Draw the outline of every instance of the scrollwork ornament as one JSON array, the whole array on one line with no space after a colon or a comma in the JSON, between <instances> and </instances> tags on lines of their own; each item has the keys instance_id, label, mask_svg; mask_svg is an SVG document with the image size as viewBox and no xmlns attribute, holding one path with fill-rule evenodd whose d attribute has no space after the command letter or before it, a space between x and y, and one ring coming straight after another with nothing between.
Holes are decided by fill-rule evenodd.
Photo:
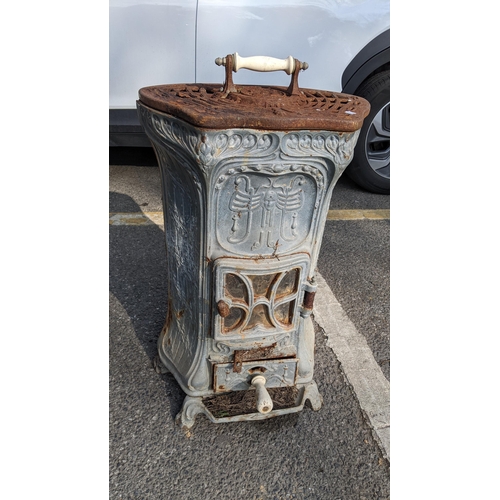
<instances>
[{"instance_id":1,"label":"scrollwork ornament","mask_svg":"<svg viewBox=\"0 0 500 500\"><path fill-rule=\"evenodd\" d=\"M227 345L221 342L213 342L212 349L215 352L221 354L229 354L230 352L230 347Z\"/></svg>"},{"instance_id":2,"label":"scrollwork ornament","mask_svg":"<svg viewBox=\"0 0 500 500\"><path fill-rule=\"evenodd\" d=\"M346 166L351 161L356 140L359 134L359 131L351 133L323 132L314 133L304 132L295 132L287 134L282 143L283 152L290 155L299 156L309 156L314 153L323 156L327 155L332 156L336 165L341 168Z\"/></svg>"},{"instance_id":3,"label":"scrollwork ornament","mask_svg":"<svg viewBox=\"0 0 500 500\"><path fill-rule=\"evenodd\" d=\"M336 164L341 168L346 167L352 159L354 148L360 131L357 131L352 133L332 134L328 137L325 144L326 148L333 156Z\"/></svg>"},{"instance_id":4,"label":"scrollwork ornament","mask_svg":"<svg viewBox=\"0 0 500 500\"><path fill-rule=\"evenodd\" d=\"M202 140L201 135L196 129L174 118L167 118L152 112L145 108L140 107L141 114L143 119L143 125L153 133L153 136L159 136L162 140L169 145L189 152L194 155L199 156L198 147ZM205 148L204 151L208 153Z\"/></svg>"},{"instance_id":5,"label":"scrollwork ornament","mask_svg":"<svg viewBox=\"0 0 500 500\"><path fill-rule=\"evenodd\" d=\"M273 153L277 149L279 142L278 137L274 134L259 134L252 131L243 131L239 130L235 131L220 132L215 135L207 135L202 138L203 145L200 151L203 155L203 161L207 161L207 165L224 158L236 156L249 155L252 157L259 157L266 156Z\"/></svg>"},{"instance_id":6,"label":"scrollwork ornament","mask_svg":"<svg viewBox=\"0 0 500 500\"><path fill-rule=\"evenodd\" d=\"M213 162L214 158L213 153L213 149L210 144L206 135L201 136L201 144L199 150L199 157L202 163L202 168L209 165Z\"/></svg>"}]
</instances>

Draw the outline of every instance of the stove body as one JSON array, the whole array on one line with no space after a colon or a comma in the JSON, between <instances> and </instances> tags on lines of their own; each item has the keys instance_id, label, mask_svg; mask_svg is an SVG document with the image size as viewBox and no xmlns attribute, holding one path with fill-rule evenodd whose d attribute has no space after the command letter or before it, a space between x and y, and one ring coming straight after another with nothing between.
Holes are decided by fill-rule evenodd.
<instances>
[{"instance_id":1,"label":"stove body","mask_svg":"<svg viewBox=\"0 0 500 500\"><path fill-rule=\"evenodd\" d=\"M299 129L297 124L290 130L271 124L238 127L239 117L218 128L199 119L200 125L168 108L166 112L157 99L175 90L176 99L185 97L176 85L142 89L137 104L140 120L155 149L161 174L168 272L168 304L166 321L158 341L159 367L169 369L187 396L177 421L185 428L192 427L196 414L203 413L214 422L260 419L301 410L307 398L315 411L321 407L322 400L314 380L314 330L311 315L315 290L314 274L333 187L352 157L360 126L351 126L352 130L323 130ZM257 411L240 415L216 416L204 405L205 398L229 392L255 390ZM287 408L273 409L268 389L296 387L295 403ZM186 87L187 101L193 88ZM276 115L285 112L280 107Z\"/></svg>"}]
</instances>

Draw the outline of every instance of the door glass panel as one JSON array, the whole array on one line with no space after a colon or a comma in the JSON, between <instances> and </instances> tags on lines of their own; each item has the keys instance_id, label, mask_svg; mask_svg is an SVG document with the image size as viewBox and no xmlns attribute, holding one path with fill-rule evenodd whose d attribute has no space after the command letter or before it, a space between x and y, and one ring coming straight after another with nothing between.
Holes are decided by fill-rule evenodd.
<instances>
[{"instance_id":1,"label":"door glass panel","mask_svg":"<svg viewBox=\"0 0 500 500\"><path fill-rule=\"evenodd\" d=\"M245 329L245 330L249 330L253 328L258 325L264 328L274 328L270 320L268 308L265 304L258 304L253 308L251 317Z\"/></svg>"},{"instance_id":2,"label":"door glass panel","mask_svg":"<svg viewBox=\"0 0 500 500\"><path fill-rule=\"evenodd\" d=\"M284 273L277 290L276 297L279 298L295 293L297 291L299 276L299 269L296 268Z\"/></svg>"},{"instance_id":3,"label":"door glass panel","mask_svg":"<svg viewBox=\"0 0 500 500\"><path fill-rule=\"evenodd\" d=\"M244 282L236 275L228 272L225 276L225 291L226 295L232 299L238 299L243 301L248 304L248 293L247 288Z\"/></svg>"},{"instance_id":4,"label":"door glass panel","mask_svg":"<svg viewBox=\"0 0 500 500\"><path fill-rule=\"evenodd\" d=\"M277 278L279 274L277 273L272 274L258 275L249 275L250 280L251 279L255 296L255 298L262 297L270 298L272 284L274 283Z\"/></svg>"},{"instance_id":5,"label":"door glass panel","mask_svg":"<svg viewBox=\"0 0 500 500\"><path fill-rule=\"evenodd\" d=\"M224 318L224 322L223 327L226 333L234 330L239 327L245 316L245 312L242 308L235 307L230 308L229 315Z\"/></svg>"},{"instance_id":6,"label":"door glass panel","mask_svg":"<svg viewBox=\"0 0 500 500\"><path fill-rule=\"evenodd\" d=\"M295 307L295 300L284 303L275 308L275 317L277 321L284 325L289 325L293 323L293 315Z\"/></svg>"}]
</instances>

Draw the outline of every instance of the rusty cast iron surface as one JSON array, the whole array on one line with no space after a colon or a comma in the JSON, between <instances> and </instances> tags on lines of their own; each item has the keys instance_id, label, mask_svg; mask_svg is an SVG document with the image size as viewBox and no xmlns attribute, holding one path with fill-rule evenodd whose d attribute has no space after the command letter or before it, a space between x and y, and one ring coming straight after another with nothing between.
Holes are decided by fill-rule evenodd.
<instances>
[{"instance_id":1,"label":"rusty cast iron surface","mask_svg":"<svg viewBox=\"0 0 500 500\"><path fill-rule=\"evenodd\" d=\"M266 347L257 347L252 349L246 350L234 350L234 360L233 371L240 373L241 371L243 361L261 360L266 359L270 359L274 357L278 358L283 356L281 356L275 352L276 342L271 345Z\"/></svg>"},{"instance_id":2,"label":"rusty cast iron surface","mask_svg":"<svg viewBox=\"0 0 500 500\"><path fill-rule=\"evenodd\" d=\"M216 418L230 417L252 413L257 413L256 391L238 391L211 396L204 398L203 403L206 409ZM299 391L296 386L284 387L268 388L273 401L273 408L276 410L291 408L299 405L298 399Z\"/></svg>"},{"instance_id":3,"label":"rusty cast iron surface","mask_svg":"<svg viewBox=\"0 0 500 500\"><path fill-rule=\"evenodd\" d=\"M356 96L320 90L302 89L294 95L289 95L287 87L238 85L235 92L226 93L220 84L177 84L146 87L139 90L139 101L152 108L182 119L194 125L204 128L246 128L268 130L334 130L338 132L352 132L361 128L364 118L368 115L370 108L368 101Z\"/></svg>"},{"instance_id":4,"label":"rusty cast iron surface","mask_svg":"<svg viewBox=\"0 0 500 500\"><path fill-rule=\"evenodd\" d=\"M304 294L304 300L303 307L308 310L312 311L313 309L315 294L317 292L312 292L306 291Z\"/></svg>"}]
</instances>

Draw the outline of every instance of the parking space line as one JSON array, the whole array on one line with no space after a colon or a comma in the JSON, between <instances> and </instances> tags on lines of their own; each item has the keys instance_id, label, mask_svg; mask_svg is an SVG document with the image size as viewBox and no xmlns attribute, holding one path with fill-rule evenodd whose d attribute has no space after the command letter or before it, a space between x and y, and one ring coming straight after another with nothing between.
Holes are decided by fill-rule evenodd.
<instances>
[{"instance_id":1,"label":"parking space line","mask_svg":"<svg viewBox=\"0 0 500 500\"><path fill-rule=\"evenodd\" d=\"M378 443L384 456L390 461L390 384L373 356L364 336L360 334L343 309L326 282L320 273L316 271L315 277L318 287L313 310L315 320L324 331L328 339L327 344L333 351L339 362L346 379L352 388L371 428L375 439Z\"/></svg>"},{"instance_id":2,"label":"parking space line","mask_svg":"<svg viewBox=\"0 0 500 500\"><path fill-rule=\"evenodd\" d=\"M111 212L109 215L109 225L128 225L133 226L152 225L163 225L163 212L159 211L153 211L149 212ZM327 220L386 220L390 218L390 210L380 209L376 210L328 210Z\"/></svg>"}]
</instances>

